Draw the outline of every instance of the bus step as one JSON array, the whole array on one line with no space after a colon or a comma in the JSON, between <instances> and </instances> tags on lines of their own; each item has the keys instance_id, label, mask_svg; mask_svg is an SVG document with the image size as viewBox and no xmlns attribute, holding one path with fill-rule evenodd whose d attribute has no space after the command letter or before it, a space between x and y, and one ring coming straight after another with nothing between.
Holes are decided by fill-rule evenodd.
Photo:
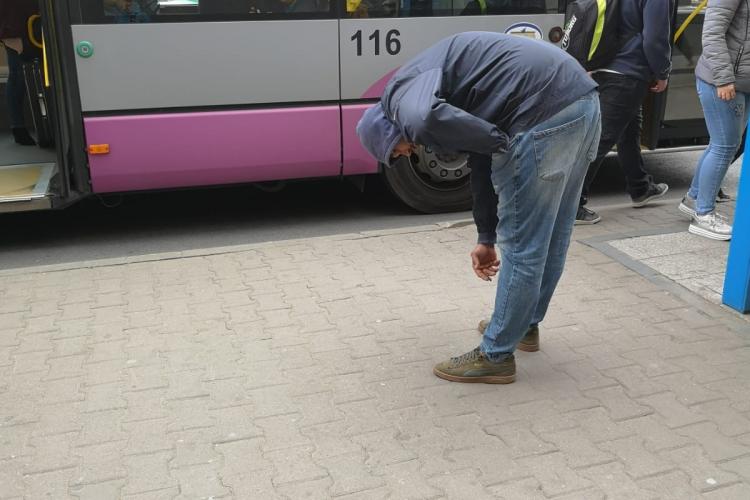
<instances>
[{"instance_id":1,"label":"bus step","mask_svg":"<svg viewBox=\"0 0 750 500\"><path fill-rule=\"evenodd\" d=\"M51 181L57 170L56 163L32 163L31 164L0 166L0 213L45 209L51 208L51 195L50 191Z\"/></svg>"}]
</instances>

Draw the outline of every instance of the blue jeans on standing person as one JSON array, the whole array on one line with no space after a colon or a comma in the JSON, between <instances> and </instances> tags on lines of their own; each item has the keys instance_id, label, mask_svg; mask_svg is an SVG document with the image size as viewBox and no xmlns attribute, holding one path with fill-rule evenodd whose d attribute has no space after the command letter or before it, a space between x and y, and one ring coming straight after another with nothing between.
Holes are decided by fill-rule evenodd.
<instances>
[{"instance_id":1,"label":"blue jeans on standing person","mask_svg":"<svg viewBox=\"0 0 750 500\"><path fill-rule=\"evenodd\" d=\"M727 170L741 144L741 140L750 108L750 94L737 91L734 99L727 101L718 98L717 87L697 78L697 90L704 113L705 120L710 137L709 145L699 159L689 191L688 196L696 201L696 214L704 215L714 210L716 197Z\"/></svg>"},{"instance_id":2,"label":"blue jeans on standing person","mask_svg":"<svg viewBox=\"0 0 750 500\"><path fill-rule=\"evenodd\" d=\"M495 154L492 159L492 182L498 197L497 243L501 257L494 312L484 335L480 348L489 360L499 362L512 353L530 325L539 323L544 317L554 291L563 271L584 180L589 164L595 157L601 131L601 121L598 93L594 90L550 118L514 138L507 154Z\"/></svg>"}]
</instances>

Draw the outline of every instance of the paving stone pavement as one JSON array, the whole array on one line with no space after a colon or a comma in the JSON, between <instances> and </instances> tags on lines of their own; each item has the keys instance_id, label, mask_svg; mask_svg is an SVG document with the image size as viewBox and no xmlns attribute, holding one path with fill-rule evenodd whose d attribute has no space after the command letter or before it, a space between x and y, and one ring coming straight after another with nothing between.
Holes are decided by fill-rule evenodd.
<instances>
[{"instance_id":1,"label":"paving stone pavement","mask_svg":"<svg viewBox=\"0 0 750 500\"><path fill-rule=\"evenodd\" d=\"M749 499L750 491L750 322L734 313L699 299L691 301L626 267L589 244L644 230L672 230L681 220L671 203L639 210L622 207L604 210L601 225L577 229L567 268L542 329L541 352L517 354L518 382L507 386L453 384L433 377L432 364L477 346L475 324L489 312L494 288L472 276L468 257L475 229L466 223L51 267L0 272L0 498L154 499L195 498L280 499L527 499Z\"/></svg>"}]
</instances>

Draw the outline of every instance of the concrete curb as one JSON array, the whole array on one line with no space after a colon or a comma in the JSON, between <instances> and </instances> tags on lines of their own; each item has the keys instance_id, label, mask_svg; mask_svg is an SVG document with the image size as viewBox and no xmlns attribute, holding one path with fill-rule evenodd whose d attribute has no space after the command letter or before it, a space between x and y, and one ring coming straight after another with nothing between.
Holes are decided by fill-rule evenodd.
<instances>
[{"instance_id":1,"label":"concrete curb","mask_svg":"<svg viewBox=\"0 0 750 500\"><path fill-rule=\"evenodd\" d=\"M164 252L125 257L76 261L60 264L33 266L0 270L0 277L59 272L73 270L126 265L130 264L201 257L244 252L282 245L294 245L302 242L319 241L339 241L356 240L414 233L434 232L474 224L472 219L460 219L458 220L426 225L367 231L356 233L351 233L270 241L241 245L222 246L180 251Z\"/></svg>"},{"instance_id":2,"label":"concrete curb","mask_svg":"<svg viewBox=\"0 0 750 500\"><path fill-rule=\"evenodd\" d=\"M577 241L598 251L629 269L698 310L712 317L729 315L742 323L750 323L750 316L741 315L734 310L723 305L718 305L708 300L691 290L676 282L647 265L633 258L609 244L609 242L623 239L684 232L684 225L677 225L673 227L645 230L626 233L611 233Z\"/></svg>"}]
</instances>

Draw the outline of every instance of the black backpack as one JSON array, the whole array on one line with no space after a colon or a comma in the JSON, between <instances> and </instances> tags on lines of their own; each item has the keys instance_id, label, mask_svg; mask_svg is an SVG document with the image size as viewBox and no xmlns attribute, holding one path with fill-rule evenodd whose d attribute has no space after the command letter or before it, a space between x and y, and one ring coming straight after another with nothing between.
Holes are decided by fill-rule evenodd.
<instances>
[{"instance_id":1,"label":"black backpack","mask_svg":"<svg viewBox=\"0 0 750 500\"><path fill-rule=\"evenodd\" d=\"M620 33L620 0L575 0L568 3L566 11L566 22L561 47L577 60L588 71L605 67L616 55L622 45L622 41Z\"/></svg>"}]
</instances>

